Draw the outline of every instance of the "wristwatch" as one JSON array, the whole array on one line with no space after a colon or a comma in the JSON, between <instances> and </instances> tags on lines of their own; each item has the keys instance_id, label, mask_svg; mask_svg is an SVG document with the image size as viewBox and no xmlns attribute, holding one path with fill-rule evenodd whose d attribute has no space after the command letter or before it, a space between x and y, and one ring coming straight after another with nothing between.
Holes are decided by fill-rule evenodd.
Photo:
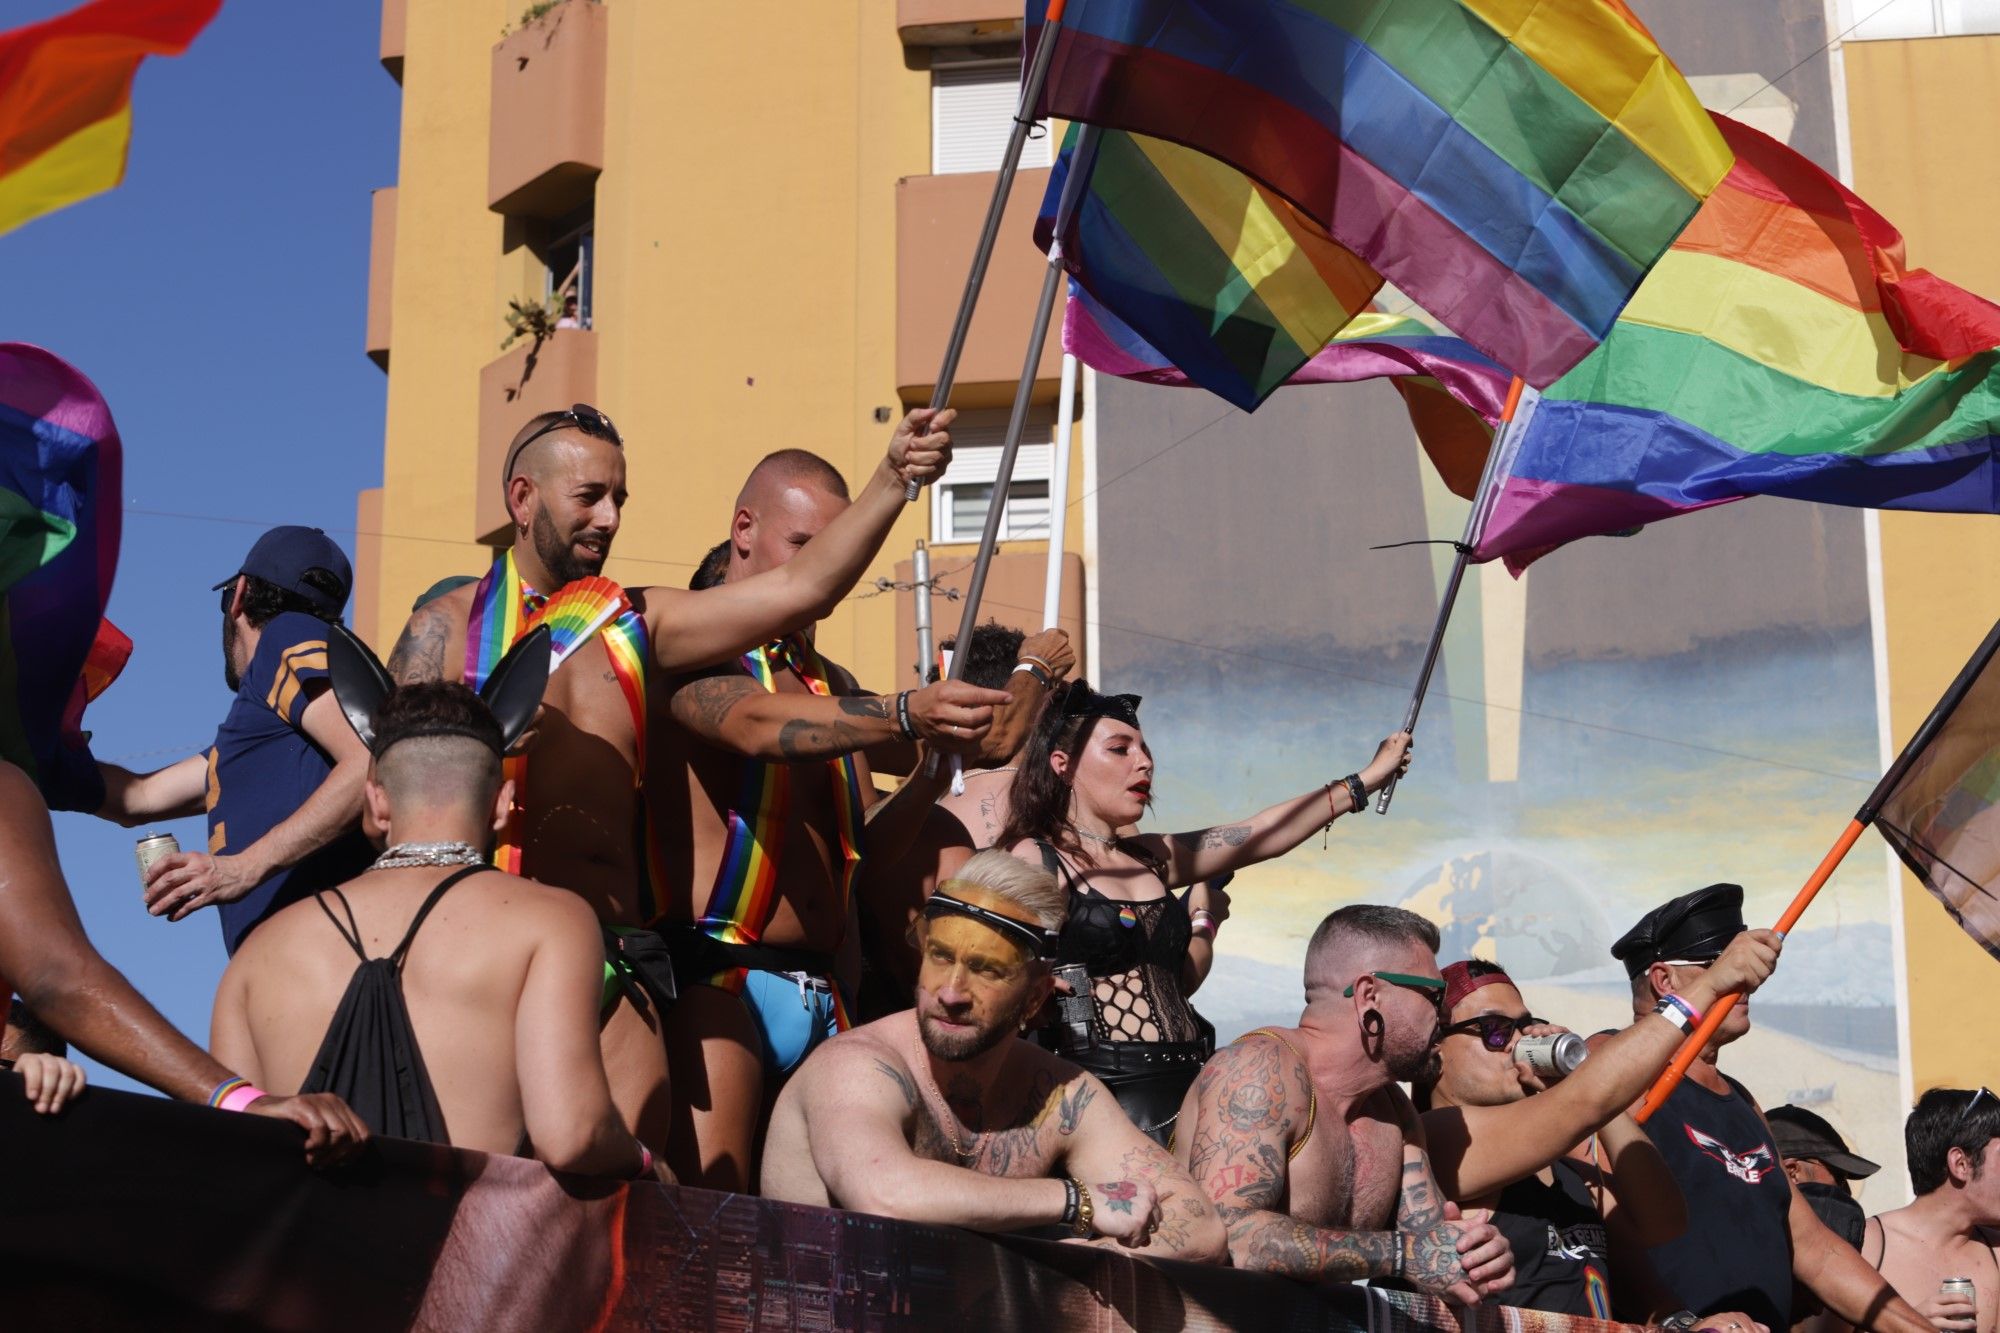
<instances>
[{"instance_id":1,"label":"wristwatch","mask_svg":"<svg viewBox=\"0 0 2000 1333\"><path fill-rule=\"evenodd\" d=\"M1702 1317L1689 1310L1679 1310L1668 1315L1659 1321L1658 1326L1670 1333L1691 1333L1701 1322Z\"/></svg>"}]
</instances>

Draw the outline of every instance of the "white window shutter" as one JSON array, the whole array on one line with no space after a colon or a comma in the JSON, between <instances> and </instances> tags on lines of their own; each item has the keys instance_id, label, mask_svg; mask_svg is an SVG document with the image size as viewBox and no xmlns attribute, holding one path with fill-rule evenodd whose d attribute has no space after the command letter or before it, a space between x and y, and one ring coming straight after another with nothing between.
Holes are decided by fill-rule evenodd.
<instances>
[{"instance_id":1,"label":"white window shutter","mask_svg":"<svg viewBox=\"0 0 2000 1333\"><path fill-rule=\"evenodd\" d=\"M1017 61L944 64L932 68L933 137L932 172L936 175L999 170L1020 98L1020 68ZM1024 146L1019 165L1030 167L1051 165L1052 149L1045 121Z\"/></svg>"}]
</instances>

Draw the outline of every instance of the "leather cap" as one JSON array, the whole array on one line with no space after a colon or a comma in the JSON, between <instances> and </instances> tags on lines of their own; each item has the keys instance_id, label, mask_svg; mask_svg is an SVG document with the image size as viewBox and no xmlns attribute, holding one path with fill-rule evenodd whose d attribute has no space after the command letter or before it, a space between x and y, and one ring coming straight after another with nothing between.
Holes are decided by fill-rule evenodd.
<instances>
[{"instance_id":1,"label":"leather cap","mask_svg":"<svg viewBox=\"0 0 2000 1333\"><path fill-rule=\"evenodd\" d=\"M1708 960L1718 956L1727 942L1746 928L1742 912L1743 888L1736 884L1714 884L1683 895L1651 910L1610 948L1613 957L1623 962L1629 978L1638 976L1656 961L1679 959Z\"/></svg>"}]
</instances>

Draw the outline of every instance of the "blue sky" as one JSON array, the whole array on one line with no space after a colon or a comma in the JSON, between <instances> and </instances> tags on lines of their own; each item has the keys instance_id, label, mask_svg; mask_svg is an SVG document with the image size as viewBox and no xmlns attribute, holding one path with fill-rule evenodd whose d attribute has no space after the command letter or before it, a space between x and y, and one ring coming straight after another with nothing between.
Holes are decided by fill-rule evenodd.
<instances>
[{"instance_id":1,"label":"blue sky","mask_svg":"<svg viewBox=\"0 0 2000 1333\"><path fill-rule=\"evenodd\" d=\"M97 754L145 770L205 748L227 707L214 583L234 570L262 527L285 521L323 526L351 551L357 490L380 483L386 378L363 354L371 189L395 183L399 90L378 63L379 6L366 0L317 5L232 0L183 57L145 62L134 89L134 130L126 181L118 188L0 236L7 291L0 339L44 345L94 379L112 407L125 444L125 529L110 615L136 642L131 665L87 716ZM211 996L226 959L212 910L173 926L145 915L129 831L82 815L55 817L62 862L93 941L176 1025L205 1046ZM31 22L74 8L74 0L15 0L0 10L0 26ZM201 820L166 825L188 849L206 846ZM93 1065L92 1080L114 1087L134 1085Z\"/></svg>"}]
</instances>

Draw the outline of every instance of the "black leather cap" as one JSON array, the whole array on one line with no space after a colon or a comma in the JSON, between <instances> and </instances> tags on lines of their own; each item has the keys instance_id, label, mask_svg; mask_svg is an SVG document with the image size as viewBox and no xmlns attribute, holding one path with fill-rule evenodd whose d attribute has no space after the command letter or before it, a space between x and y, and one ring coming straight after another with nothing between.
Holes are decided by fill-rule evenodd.
<instances>
[{"instance_id":1,"label":"black leather cap","mask_svg":"<svg viewBox=\"0 0 2000 1333\"><path fill-rule=\"evenodd\" d=\"M1611 947L1612 956L1624 963L1629 977L1636 977L1656 961L1677 959L1708 960L1718 956L1727 942L1746 928L1742 912L1743 888L1736 884L1714 884L1681 896L1653 909Z\"/></svg>"}]
</instances>

